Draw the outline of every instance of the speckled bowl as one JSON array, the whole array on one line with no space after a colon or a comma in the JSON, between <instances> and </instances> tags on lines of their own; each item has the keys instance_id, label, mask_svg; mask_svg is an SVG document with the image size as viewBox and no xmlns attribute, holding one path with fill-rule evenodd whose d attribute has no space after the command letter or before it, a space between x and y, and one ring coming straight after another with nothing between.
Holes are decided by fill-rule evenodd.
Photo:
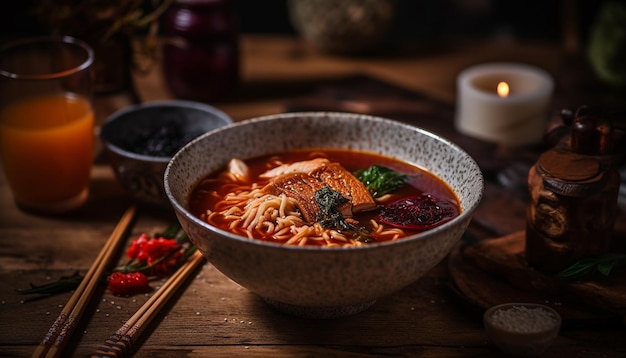
<instances>
[{"instance_id":1,"label":"speckled bowl","mask_svg":"<svg viewBox=\"0 0 626 358\"><path fill-rule=\"evenodd\" d=\"M416 281L444 258L466 229L483 194L483 177L475 161L456 145L425 130L383 118L347 113L312 112L308 113L288 113L256 118L224 127L202 136L187 145L172 158L165 172L165 190L180 222L190 238L213 265L224 274L280 310L298 316L313 318L332 318L354 314L367 308L379 298L391 294ZM447 182L456 192L461 201L462 213L456 218L427 232L396 241L346 248L295 247L254 240L232 234L201 221L187 210L187 198L194 185L205 175L226 165L232 157L245 158L287 150L307 147L346 148L368 151L395 157L426 168Z\"/></svg>"},{"instance_id":2,"label":"speckled bowl","mask_svg":"<svg viewBox=\"0 0 626 358\"><path fill-rule=\"evenodd\" d=\"M133 148L129 147L129 143L147 134L170 125L174 122L183 134L191 139L219 127L233 123L232 119L227 115L218 109L206 104L191 101L177 100L165 100L148 102L127 107L116 112L107 118L100 131L100 137L116 177L126 191L138 202L153 208L170 208L170 204L165 194L163 186L163 174L171 156L154 156L137 153L133 143Z\"/></svg>"}]
</instances>

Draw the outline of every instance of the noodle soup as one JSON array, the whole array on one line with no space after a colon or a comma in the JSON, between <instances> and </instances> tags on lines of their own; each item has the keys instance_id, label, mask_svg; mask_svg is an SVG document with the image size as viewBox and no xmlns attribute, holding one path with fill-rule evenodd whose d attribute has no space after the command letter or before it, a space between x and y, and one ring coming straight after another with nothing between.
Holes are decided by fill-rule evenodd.
<instances>
[{"instance_id":1,"label":"noodle soup","mask_svg":"<svg viewBox=\"0 0 626 358\"><path fill-rule=\"evenodd\" d=\"M389 157L368 152L343 149L308 149L282 152L243 160L234 157L227 167L208 175L195 186L189 197L189 209L192 214L215 227L252 239L263 240L290 245L313 246L355 246L400 239L436 227L458 216L461 210L456 194L443 180L420 167ZM388 183L395 180L395 184L383 190L377 183Z\"/></svg>"},{"instance_id":2,"label":"noodle soup","mask_svg":"<svg viewBox=\"0 0 626 358\"><path fill-rule=\"evenodd\" d=\"M348 316L365 310L381 298L410 285L443 260L465 232L480 201L483 191L483 175L476 162L458 146L442 137L419 128L385 118L349 113L315 112L290 112L249 119L206 133L181 149L170 161L164 174L164 187L178 220L190 239L216 269L275 308L286 313L309 318L334 318ZM249 191L258 179L257 189L265 190L260 176L292 163L306 161L301 169L316 167L315 162L324 160L307 148L320 148L330 163L337 162L351 175L375 163L403 172L420 174L407 181L418 189L407 194L409 199L416 198L413 194L429 192L441 197L442 209L460 205L460 213L445 224L406 236L378 243L355 241L353 246L333 242L314 245L311 239L302 240L294 235L281 243L267 236L256 233L258 220L248 234L247 229L260 215L246 217L247 225L241 223L242 213L226 226L219 227L204 221L216 211L214 206L226 196L223 177L231 177L230 189L234 194L241 185ZM368 225L359 217L369 215L376 219L378 213L371 212L372 204L366 196L350 196L350 207L337 206L342 215L352 209L353 216L343 216L346 223L358 227ZM313 179L325 179L328 173L341 173L340 168L330 165L308 171ZM267 182L275 181L266 192L270 193L288 181L272 179L268 175ZM373 201L374 207L393 206L391 198L385 204L378 203L387 192ZM293 172L294 177L307 178L306 174ZM337 187L337 193L356 194ZM430 177L419 168L425 169L437 177ZM344 229L333 229L341 234L348 234ZM306 223L300 230L317 225ZM397 192L392 192L396 200L402 200ZM308 215L315 206L305 208ZM262 213L275 213L275 208ZM272 226L274 220L262 225ZM232 205L231 210L241 210Z\"/></svg>"}]
</instances>

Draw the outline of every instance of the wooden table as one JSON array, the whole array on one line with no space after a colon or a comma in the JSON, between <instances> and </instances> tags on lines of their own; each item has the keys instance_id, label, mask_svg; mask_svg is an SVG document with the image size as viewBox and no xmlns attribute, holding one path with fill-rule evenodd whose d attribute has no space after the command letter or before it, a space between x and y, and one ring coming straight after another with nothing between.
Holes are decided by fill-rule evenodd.
<instances>
[{"instance_id":1,"label":"wooden table","mask_svg":"<svg viewBox=\"0 0 626 358\"><path fill-rule=\"evenodd\" d=\"M333 320L305 320L276 312L257 297L228 279L209 264L205 265L152 323L134 346L136 357L203 356L330 356L393 355L435 357L502 356L488 341L482 326L482 308L468 302L452 288L447 264L445 260L419 281L392 295L381 299L367 311L351 317ZM352 78L388 85L400 90L425 95L444 108L453 109L456 75L466 66L489 61L517 61L538 65L556 74L562 66L562 53L552 44L530 43L497 43L461 44L428 49L412 44L403 52L372 58L346 58L321 54L295 37L242 36L242 83L238 93L230 100L213 104L238 120L310 106L315 89ZM18 295L16 289L49 282L77 271L86 271L130 202L116 181L109 166L99 157L94 162L89 202L78 213L60 217L33 216L18 210L14 205L5 178L0 176L0 356L29 356L41 340L69 297L70 293L41 297ZM468 234L477 237L501 236L524 228L524 196L500 188L490 175L510 154L509 150L487 146L472 147L472 141L450 134L475 155L493 154L481 162L490 184ZM144 296L116 297L102 289L96 293L72 339L67 355L86 356L118 328L148 299ZM545 356L564 357L622 357L626 355L624 325L607 324L566 326ZM148 74L135 74L136 95L143 101L171 98L157 64ZM128 239L144 232L152 233L172 223L173 217L142 210ZM134 97L121 93L96 98L99 124L111 113L130 104Z\"/></svg>"}]
</instances>

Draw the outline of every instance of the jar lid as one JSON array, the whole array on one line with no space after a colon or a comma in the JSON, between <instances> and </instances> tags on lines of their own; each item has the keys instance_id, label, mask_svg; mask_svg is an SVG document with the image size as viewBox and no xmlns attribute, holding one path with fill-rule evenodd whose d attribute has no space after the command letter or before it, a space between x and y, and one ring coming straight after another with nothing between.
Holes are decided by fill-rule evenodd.
<instances>
[{"instance_id":1,"label":"jar lid","mask_svg":"<svg viewBox=\"0 0 626 358\"><path fill-rule=\"evenodd\" d=\"M600 161L596 158L565 151L549 150L541 155L537 163L538 172L542 175L544 183L547 189L561 195L572 196L588 196L602 189L606 179L605 172Z\"/></svg>"}]
</instances>

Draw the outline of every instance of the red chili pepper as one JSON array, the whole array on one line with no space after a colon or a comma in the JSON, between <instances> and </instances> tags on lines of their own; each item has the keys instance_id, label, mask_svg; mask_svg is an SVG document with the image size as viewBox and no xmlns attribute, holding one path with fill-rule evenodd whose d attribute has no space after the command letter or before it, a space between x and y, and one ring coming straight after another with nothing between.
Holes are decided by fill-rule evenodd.
<instances>
[{"instance_id":1,"label":"red chili pepper","mask_svg":"<svg viewBox=\"0 0 626 358\"><path fill-rule=\"evenodd\" d=\"M180 248L180 246L176 240L177 239L169 239L161 237L149 239L147 234L143 233L138 238L133 241L127 251L127 256L132 259L137 259L138 261L150 264L155 261L160 259L165 256Z\"/></svg>"},{"instance_id":2,"label":"red chili pepper","mask_svg":"<svg viewBox=\"0 0 626 358\"><path fill-rule=\"evenodd\" d=\"M126 253L128 257L132 259L137 257L142 249L143 245L149 241L148 237L146 233L142 233L139 237L132 241L131 246L128 248Z\"/></svg>"},{"instance_id":3,"label":"red chili pepper","mask_svg":"<svg viewBox=\"0 0 626 358\"><path fill-rule=\"evenodd\" d=\"M149 264L166 256L180 248L180 245L176 241L176 239L154 238L148 241L142 248L137 258L138 260L147 262Z\"/></svg>"},{"instance_id":4,"label":"red chili pepper","mask_svg":"<svg viewBox=\"0 0 626 358\"><path fill-rule=\"evenodd\" d=\"M139 272L124 273L120 272L113 272L108 278L108 290L115 295L130 295L134 294L148 292L152 289L149 285L148 279L143 273Z\"/></svg>"},{"instance_id":5,"label":"red chili pepper","mask_svg":"<svg viewBox=\"0 0 626 358\"><path fill-rule=\"evenodd\" d=\"M168 256L161 262L157 264L150 270L150 274L156 275L167 274L173 271L179 266L181 257L183 256L183 252L180 250L178 250Z\"/></svg>"}]
</instances>

